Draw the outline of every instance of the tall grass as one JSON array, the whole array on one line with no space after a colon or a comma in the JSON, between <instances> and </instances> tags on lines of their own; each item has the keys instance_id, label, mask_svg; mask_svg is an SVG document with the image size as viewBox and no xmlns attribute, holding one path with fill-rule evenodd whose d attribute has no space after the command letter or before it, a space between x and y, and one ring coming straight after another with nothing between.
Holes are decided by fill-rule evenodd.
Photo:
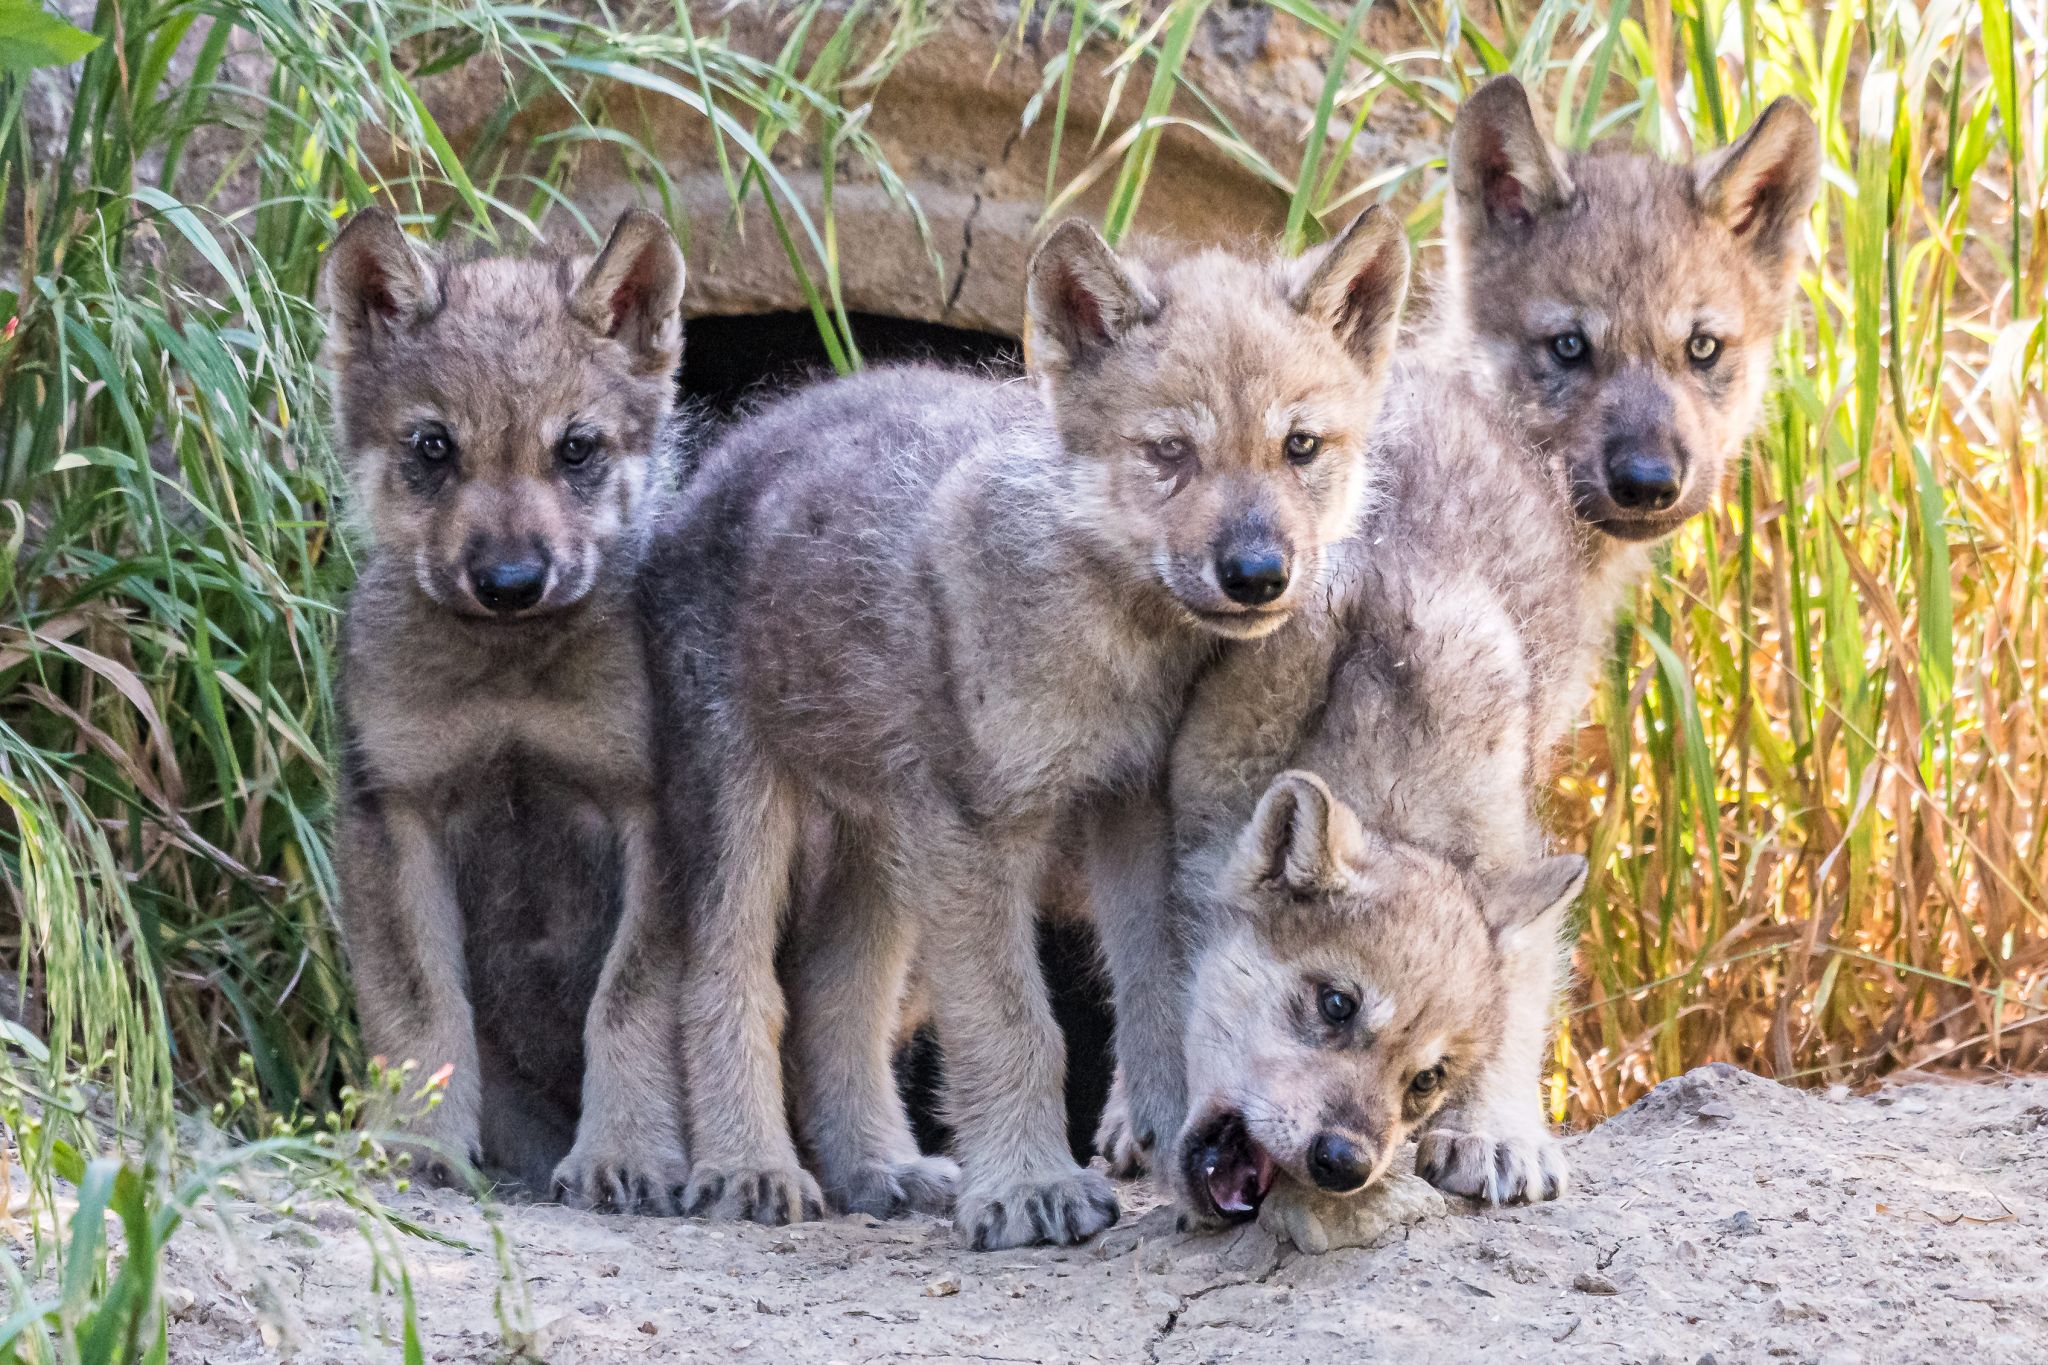
<instances>
[{"instance_id":1,"label":"tall grass","mask_svg":"<svg viewBox=\"0 0 2048 1365\"><path fill-rule=\"evenodd\" d=\"M1512 69L1546 93L1562 143L1617 136L1675 156L1721 144L1778 93L1805 100L1826 132L1827 170L1799 317L1781 341L1779 398L1721 509L1676 539L1623 628L1597 709L1559 783L1553 823L1600 871L1584 903L1580 994L1557 1042L1558 1112L1597 1117L1686 1065L1723 1057L1787 1078L1859 1080L1898 1068L2036 1066L2048 1059L2048 921L2044 907L2044 391L2048 391L2048 37L2039 12L1996 0L1874 0L1823 7L1755 0L1551 0L1476 8L1411 0L1392 19L1366 5L1272 0L1273 23L1311 29L1330 53L1298 160L1262 153L1194 77L1207 0L1035 0L1020 19L1051 31L1039 116L1053 124L1047 214L1106 184L1112 235L1146 223L1145 182L1166 139L1204 138L1275 188L1289 241L1310 240L1369 199L1393 201L1427 249L1442 209L1438 163L1359 168L1349 153L1390 101L1419 106L1445 130L1461 96L1490 73ZM828 180L848 156L896 186L860 106L941 16L921 3L787 6L788 43L771 57L736 50L679 3L625 13L427 0L102 0L54 161L31 155L26 77L0 74L0 194L20 266L0 296L0 867L9 895L5 927L47 1055L0 1048L17 1093L48 1093L88 1074L92 1103L55 1106L33 1140L94 1152L93 1107L149 1132L180 1096L199 1104L229 1093L246 1051L270 1110L321 1110L363 1072L327 910L331 630L350 555L335 525L308 291L337 218L372 199L395 204L424 236L524 239L563 199L581 158L616 157L672 216L677 192L650 146L656 119L708 129L730 200L762 202L837 364L860 363L841 302ZM423 80L466 64L491 96L458 152L421 93ZM1100 125L1066 127L1077 72L1105 65L1115 94ZM780 147L826 147L823 211L809 212ZM521 113L572 111L532 146ZM1396 48L1370 45L1394 23L1411 31Z\"/></svg>"}]
</instances>

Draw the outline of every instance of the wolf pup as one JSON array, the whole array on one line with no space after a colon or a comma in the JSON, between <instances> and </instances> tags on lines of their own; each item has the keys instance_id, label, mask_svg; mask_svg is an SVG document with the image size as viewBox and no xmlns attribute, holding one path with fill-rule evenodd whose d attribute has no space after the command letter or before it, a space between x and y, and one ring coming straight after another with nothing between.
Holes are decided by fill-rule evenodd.
<instances>
[{"instance_id":1,"label":"wolf pup","mask_svg":"<svg viewBox=\"0 0 2048 1365\"><path fill-rule=\"evenodd\" d=\"M664 730L684 752L664 765L669 844L702 859L689 873L692 942L686 1021L693 1167L691 1209L775 1223L833 1208L879 1213L952 1207L963 1238L978 1249L1086 1239L1119 1215L1112 1186L1074 1164L1064 1140L1063 1055L1035 955L1034 899L1063 820L1082 799L1153 784L1194 670L1224 640L1253 638L1280 626L1320 580L1322 550L1350 530L1367 486L1366 440L1406 283L1406 241L1387 214L1358 219L1313 276L1295 283L1280 266L1207 250L1155 266L1121 259L1079 222L1057 228L1033 258L1027 284L1036 386L913 367L834 381L764 411L709 453L650 581L724 584L719 594L677 594L656 647ZM915 938L944 1052L948 1115L964 1169L918 1156L888 1067L898 1002ZM829 820L831 869L783 955L790 985L788 1055L800 1133L819 1180L804 1170L785 1118L777 948L812 821Z\"/></svg>"},{"instance_id":2,"label":"wolf pup","mask_svg":"<svg viewBox=\"0 0 2048 1365\"><path fill-rule=\"evenodd\" d=\"M435 1152L479 1162L536 1194L622 1209L670 1210L685 1178L671 981L682 969L645 944L680 946L681 934L657 928L648 669L631 591L656 521L673 504L681 433L672 378L680 357L684 262L669 228L651 213L627 212L594 262L489 258L451 265L424 257L385 210L364 209L335 240L322 280L341 449L369 553L348 606L341 642L342 781L336 852L342 923L368 1050L448 1075L439 1105L395 1118L417 1140L429 1176L450 1177ZM644 949L632 959L610 949L621 921Z\"/></svg>"},{"instance_id":3,"label":"wolf pup","mask_svg":"<svg viewBox=\"0 0 2048 1365\"><path fill-rule=\"evenodd\" d=\"M1818 184L1818 141L1810 118L1789 100L1773 104L1735 145L1683 166L1611 148L1565 156L1545 142L1523 87L1502 77L1472 96L1453 131L1448 308L1398 360L1374 451L1394 481L1349 542L1333 553L1327 607L1220 661L1193 698L1170 764L1175 853L1173 915L1201 922L1244 821L1276 772L1312 767L1381 835L1425 848L1482 878L1527 863L1543 845L1532 802L1557 746L1582 707L1617 604L1647 570L1646 546L1707 504L1760 413L1772 339L1784 321L1803 217ZM1461 1100L1434 1115L1420 1142L1419 1169L1446 1191L1498 1201L1552 1198L1565 1186L1563 1157L1543 1118L1538 1079L1562 958L1562 912L1507 936L1507 1041ZM1162 1054L1120 1041L1125 1103L1106 1118L1103 1145L1126 1171L1181 1128L1187 1102L1179 1073L1154 1065L1141 1079L1133 1057ZM1176 979L1156 965L1146 979Z\"/></svg>"},{"instance_id":4,"label":"wolf pup","mask_svg":"<svg viewBox=\"0 0 2048 1365\"><path fill-rule=\"evenodd\" d=\"M1368 830L1317 775L1291 770L1276 778L1238 838L1214 889L1215 912L1192 947L1185 1058L1192 1113L1170 1179L1193 1223L1208 1224L1251 1218L1278 1179L1291 1181L1297 1203L1311 1190L1341 1197L1380 1181L1406 1139L1446 1107L1466 1103L1499 1047L1507 1024L1507 939L1567 905L1584 883L1586 862L1578 856L1539 858L1480 884L1441 857Z\"/></svg>"}]
</instances>

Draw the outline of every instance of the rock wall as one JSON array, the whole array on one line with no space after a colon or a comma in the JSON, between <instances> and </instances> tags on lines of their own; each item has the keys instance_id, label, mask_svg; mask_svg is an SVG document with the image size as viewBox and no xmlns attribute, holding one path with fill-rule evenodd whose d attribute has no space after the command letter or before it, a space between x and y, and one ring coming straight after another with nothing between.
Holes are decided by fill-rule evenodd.
<instances>
[{"instance_id":1,"label":"rock wall","mask_svg":"<svg viewBox=\"0 0 2048 1365\"><path fill-rule=\"evenodd\" d=\"M833 194L842 285L848 309L1014 336L1021 315L1023 266L1045 211L1048 162L1054 145L1052 97L1029 129L1023 121L1049 61L1066 51L1067 27L1019 26L1016 4L961 0L939 9L934 27L872 93L866 126L930 222L931 249L870 167L842 157ZM1323 79L1330 43L1305 26L1257 3L1217 4L1203 20L1184 72L1251 147L1284 176L1294 176ZM742 314L802 309L805 297L758 198L735 220L704 124L649 105L655 150L678 188L689 231L691 314ZM1168 127L1161 139L1137 220L1138 229L1199 242L1277 233L1284 223L1287 194L1192 128ZM1056 182L1063 187L1086 169L1141 113L1151 68L1140 62L1115 98L1112 43L1097 42L1077 62ZM787 42L795 4L691 0L692 25L753 56L771 61ZM1406 103L1384 99L1351 151L1351 178L1440 149L1443 132ZM570 175L570 195L599 221L642 196L625 163L609 152L592 151ZM459 147L496 105L496 89L443 81L434 98ZM821 207L819 148L808 142L775 149L778 163L813 212ZM1115 177L1114 155L1103 174L1065 210L1100 217ZM1418 37L1405 21L1381 11L1367 33L1381 47L1409 45ZM530 115L519 132L533 139L568 124L569 111ZM1183 90L1172 112L1195 118L1201 106ZM814 27L813 47L835 22L830 7Z\"/></svg>"}]
</instances>

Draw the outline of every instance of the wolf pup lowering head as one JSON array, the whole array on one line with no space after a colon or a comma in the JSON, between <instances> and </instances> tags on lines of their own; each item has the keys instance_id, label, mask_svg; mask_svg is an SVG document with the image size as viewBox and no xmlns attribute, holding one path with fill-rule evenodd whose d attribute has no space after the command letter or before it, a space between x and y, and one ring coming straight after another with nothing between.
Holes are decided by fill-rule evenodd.
<instances>
[{"instance_id":1,"label":"wolf pup lowering head","mask_svg":"<svg viewBox=\"0 0 2048 1365\"><path fill-rule=\"evenodd\" d=\"M1033 368L1050 383L1057 424L1065 448L1084 459L1083 493L1095 511L1094 530L1131 560L1146 562L1180 608L1201 627L1230 638L1254 639L1282 625L1318 577L1324 549L1348 533L1366 496L1369 464L1363 457L1406 287L1408 259L1398 222L1382 210L1359 216L1310 277L1272 305L1273 264L1214 249L1181 255L1155 269L1141 259L1121 260L1084 224L1070 220L1050 235L1034 259L1029 286Z\"/></svg>"},{"instance_id":2,"label":"wolf pup lowering head","mask_svg":"<svg viewBox=\"0 0 2048 1365\"><path fill-rule=\"evenodd\" d=\"M680 314L647 301L680 298L684 262L664 222L642 210L626 213L598 261L491 258L451 265L431 264L415 250L388 211L358 213L335 241L323 279L332 327L328 348L355 507L379 551L405 556L419 589L439 606L468 617L509 621L543 616L583 603L607 576L638 561L648 522L647 507L670 475L654 467L663 444L657 429L670 413L673 358L680 348Z\"/></svg>"},{"instance_id":3,"label":"wolf pup lowering head","mask_svg":"<svg viewBox=\"0 0 2048 1365\"><path fill-rule=\"evenodd\" d=\"M1473 94L1458 114L1450 151L1448 341L1474 353L1536 448L1556 453L1580 518L1609 535L1629 542L1661 538L1708 504L1758 415L1802 247L1800 233L1820 180L1819 137L1808 113L1789 96L1773 102L1737 142L1689 163L1674 164L1616 147L1563 154L1544 138L1524 87L1512 77L1498 77Z\"/></svg>"},{"instance_id":4,"label":"wolf pup lowering head","mask_svg":"<svg viewBox=\"0 0 2048 1365\"><path fill-rule=\"evenodd\" d=\"M1262 798L1223 880L1234 922L1216 935L1193 963L1186 1056L1190 1110L1171 1168L1184 1207L1198 1224L1251 1219L1280 1176L1334 1196L1360 1192L1385 1174L1404 1141L1444 1106L1463 1097L1499 1042L1505 1019L1501 939L1572 900L1585 880L1586 860L1572 855L1539 860L1482 888L1438 857L1373 833L1311 772L1282 772Z\"/></svg>"}]
</instances>

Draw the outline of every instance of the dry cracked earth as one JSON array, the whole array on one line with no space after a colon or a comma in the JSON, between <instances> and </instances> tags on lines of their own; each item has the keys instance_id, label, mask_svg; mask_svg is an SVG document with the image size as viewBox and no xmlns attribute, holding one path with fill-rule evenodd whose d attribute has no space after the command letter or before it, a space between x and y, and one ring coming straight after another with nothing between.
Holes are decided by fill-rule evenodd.
<instances>
[{"instance_id":1,"label":"dry cracked earth","mask_svg":"<svg viewBox=\"0 0 2048 1365\"><path fill-rule=\"evenodd\" d=\"M505 1208L499 1219L525 1299L517 1345L544 1361L985 1362L1622 1361L1645 1362L2048 1362L2048 1077L1989 1084L1913 1084L1858 1098L1797 1091L1720 1066L1669 1081L1628 1111L1570 1142L1576 1185L1556 1204L1500 1211L1461 1208L1386 1232L1378 1245L1307 1257L1252 1226L1209 1238L1180 1235L1147 1186L1127 1187L1124 1223L1087 1247L977 1254L960 1249L940 1222L849 1219L780 1230L588 1215L553 1207ZM252 1206L180 1235L169 1256L174 1362L401 1359L371 1317L370 1252L345 1209L269 1212ZM397 1195L396 1209L454 1245L406 1239L426 1360L499 1361L510 1355L494 1302L502 1280L487 1222L466 1198L442 1192ZM385 1331L397 1319L387 1290Z\"/></svg>"}]
</instances>

